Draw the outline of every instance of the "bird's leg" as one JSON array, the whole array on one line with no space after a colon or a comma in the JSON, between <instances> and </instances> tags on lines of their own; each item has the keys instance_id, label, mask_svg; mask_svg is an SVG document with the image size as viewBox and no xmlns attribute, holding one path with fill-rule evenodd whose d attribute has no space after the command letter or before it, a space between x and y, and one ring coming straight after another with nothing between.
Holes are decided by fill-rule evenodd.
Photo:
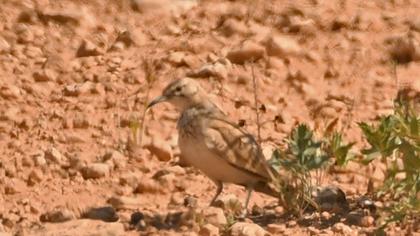
<instances>
[{"instance_id":1,"label":"bird's leg","mask_svg":"<svg viewBox=\"0 0 420 236\"><path fill-rule=\"evenodd\" d=\"M222 193L223 189L223 184L222 182L217 180L213 180L216 185L216 187L217 187L215 196L213 198L210 203L210 206L214 206L214 204L219 195Z\"/></svg>"},{"instance_id":2,"label":"bird's leg","mask_svg":"<svg viewBox=\"0 0 420 236\"><path fill-rule=\"evenodd\" d=\"M253 188L253 186L247 186L246 189L247 193L244 206L244 209L241 215L240 214L240 218L245 218L247 216L248 210L248 206L250 198L252 194Z\"/></svg>"}]
</instances>

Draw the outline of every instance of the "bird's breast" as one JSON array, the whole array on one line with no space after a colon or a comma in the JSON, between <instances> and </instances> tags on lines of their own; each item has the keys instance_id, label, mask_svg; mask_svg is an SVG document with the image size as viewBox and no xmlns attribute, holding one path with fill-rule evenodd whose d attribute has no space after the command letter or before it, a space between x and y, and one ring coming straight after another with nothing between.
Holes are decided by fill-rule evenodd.
<instances>
[{"instance_id":1,"label":"bird's breast","mask_svg":"<svg viewBox=\"0 0 420 236\"><path fill-rule=\"evenodd\" d=\"M191 108L192 109L188 109L183 112L178 120L177 125L177 130L178 128L180 138L183 137L187 138L189 137L193 137L198 138L198 136L202 135L202 130L204 130L207 122L205 121L207 120L203 111L199 109Z\"/></svg>"}]
</instances>

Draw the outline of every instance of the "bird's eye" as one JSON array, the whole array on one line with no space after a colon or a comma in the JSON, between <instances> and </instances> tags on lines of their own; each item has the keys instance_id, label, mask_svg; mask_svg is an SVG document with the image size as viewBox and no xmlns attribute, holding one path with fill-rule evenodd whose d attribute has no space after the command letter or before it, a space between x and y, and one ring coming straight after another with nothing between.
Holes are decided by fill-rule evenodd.
<instances>
[{"instance_id":1,"label":"bird's eye","mask_svg":"<svg viewBox=\"0 0 420 236\"><path fill-rule=\"evenodd\" d=\"M176 89L176 92L180 92L181 91L181 87L176 87L175 91Z\"/></svg>"}]
</instances>

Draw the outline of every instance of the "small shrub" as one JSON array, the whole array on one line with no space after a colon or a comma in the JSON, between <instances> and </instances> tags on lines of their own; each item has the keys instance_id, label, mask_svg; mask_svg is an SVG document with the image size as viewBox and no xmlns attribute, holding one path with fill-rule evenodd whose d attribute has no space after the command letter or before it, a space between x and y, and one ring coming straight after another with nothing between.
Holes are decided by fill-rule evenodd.
<instances>
[{"instance_id":1,"label":"small shrub","mask_svg":"<svg viewBox=\"0 0 420 236\"><path fill-rule=\"evenodd\" d=\"M279 149L275 150L269 163L274 167L281 172L285 171L290 174L290 180L281 180L280 183L281 194L280 199L286 208L293 213L301 215L308 205L318 208L317 204L312 199L311 193L313 189L310 172L328 166L329 158L326 152L322 150L322 141L315 140L313 132L306 124L301 124L292 130L291 134L286 140L288 146L284 152Z\"/></svg>"},{"instance_id":2,"label":"small shrub","mask_svg":"<svg viewBox=\"0 0 420 236\"><path fill-rule=\"evenodd\" d=\"M323 172L334 163L340 166L345 165L355 157L350 151L354 143L347 144L343 140L341 133L335 132L323 139L317 139L311 129L306 124L300 124L294 128L288 138L286 139L287 147L285 151L278 149L274 151L269 163L273 167L281 172L289 175L288 179L279 180L279 188L281 193L280 200L287 209L287 210L300 215L309 206L318 208L317 204L312 198L312 192L314 188L311 176L311 172Z\"/></svg>"},{"instance_id":3,"label":"small shrub","mask_svg":"<svg viewBox=\"0 0 420 236\"><path fill-rule=\"evenodd\" d=\"M399 96L395 102L394 114L380 117L378 124L369 124L362 122L359 125L370 147L362 150L363 156L362 163L368 164L375 159L379 159L387 165L386 176L384 183L376 192L377 198L383 198L388 197L390 201L389 207L384 208L383 221L380 228L384 228L389 223L395 221L402 221L412 216L420 214L420 200L419 196L420 184L420 118L412 103L402 96Z\"/></svg>"}]
</instances>

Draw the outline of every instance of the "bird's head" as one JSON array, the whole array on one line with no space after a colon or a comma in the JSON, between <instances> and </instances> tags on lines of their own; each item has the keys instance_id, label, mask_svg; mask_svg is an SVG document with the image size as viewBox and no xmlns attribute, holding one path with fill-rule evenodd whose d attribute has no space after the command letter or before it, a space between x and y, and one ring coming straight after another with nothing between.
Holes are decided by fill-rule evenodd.
<instances>
[{"instance_id":1,"label":"bird's head","mask_svg":"<svg viewBox=\"0 0 420 236\"><path fill-rule=\"evenodd\" d=\"M148 104L147 109L159 103L164 102L168 102L175 106L178 110L183 110L187 108L200 102L204 95L200 86L197 82L190 78L184 78L173 81L167 86L163 91L162 95L155 98Z\"/></svg>"}]
</instances>

